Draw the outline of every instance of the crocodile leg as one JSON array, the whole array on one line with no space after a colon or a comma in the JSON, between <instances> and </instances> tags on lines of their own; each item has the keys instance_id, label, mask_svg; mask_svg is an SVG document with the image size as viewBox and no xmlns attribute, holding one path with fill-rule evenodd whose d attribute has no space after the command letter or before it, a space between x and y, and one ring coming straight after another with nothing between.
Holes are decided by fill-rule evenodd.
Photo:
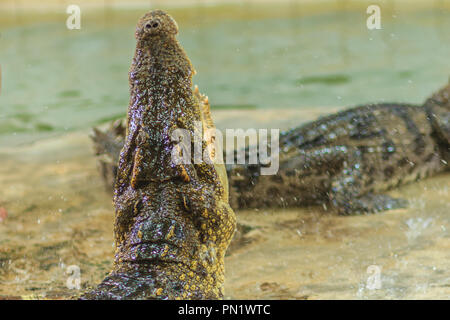
<instances>
[{"instance_id":1,"label":"crocodile leg","mask_svg":"<svg viewBox=\"0 0 450 320\"><path fill-rule=\"evenodd\" d=\"M340 172L332 178L330 189L328 194L331 205L342 215L375 213L387 210L402 208L406 207L408 203L406 200L393 198L387 195L374 193L371 188L374 182L369 169L364 167L361 153L357 150L352 150L348 152L346 161L344 162ZM367 181L373 182L369 185Z\"/></svg>"}]
</instances>

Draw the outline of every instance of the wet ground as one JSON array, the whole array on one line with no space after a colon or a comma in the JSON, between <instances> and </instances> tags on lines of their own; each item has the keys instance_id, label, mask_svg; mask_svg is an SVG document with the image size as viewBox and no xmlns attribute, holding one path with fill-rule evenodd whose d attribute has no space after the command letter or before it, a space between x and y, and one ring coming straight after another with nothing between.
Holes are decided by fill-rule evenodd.
<instances>
[{"instance_id":1,"label":"wet ground","mask_svg":"<svg viewBox=\"0 0 450 320\"><path fill-rule=\"evenodd\" d=\"M449 174L444 174L392 191L390 195L410 199L411 208L366 216L339 217L318 207L276 210L236 211L241 228L228 253L226 260L226 298L235 299L450 299L450 217ZM1 147L0 194L0 245L0 298L43 299L70 299L87 287L98 283L110 269L113 252L113 209L111 196L105 189L98 173L87 130L83 130L20 147ZM234 127L287 128L326 112L321 108L307 111L288 109L257 111L215 111L213 115L219 128ZM80 290L67 288L76 286L76 269L80 270ZM272 120L281 114L285 120Z\"/></svg>"}]
</instances>

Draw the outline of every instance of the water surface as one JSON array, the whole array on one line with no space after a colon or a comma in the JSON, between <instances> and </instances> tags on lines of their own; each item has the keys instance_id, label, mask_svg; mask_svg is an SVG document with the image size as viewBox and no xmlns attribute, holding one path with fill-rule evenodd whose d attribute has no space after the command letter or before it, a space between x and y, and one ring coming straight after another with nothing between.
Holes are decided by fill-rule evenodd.
<instances>
[{"instance_id":1,"label":"water surface","mask_svg":"<svg viewBox=\"0 0 450 320\"><path fill-rule=\"evenodd\" d=\"M365 6L342 6L346 1L332 2L319 6L290 3L278 5L230 5L194 7L168 10L179 22L181 41L198 72L193 80L209 95L213 108L242 109L264 109L347 106L370 102L389 101L420 103L434 90L443 85L449 77L450 35L450 11L437 6L445 2L430 2L429 8L417 10L404 6L384 5L382 11L382 30L367 30ZM3 73L3 86L0 98L0 144L24 142L77 129L83 129L125 115L129 97L127 74L135 44L133 35L136 22L145 10L115 10L108 8L82 11L82 30L68 30L65 25L65 7L61 7L60 13L48 14L17 11L0 14L0 61Z\"/></svg>"}]
</instances>

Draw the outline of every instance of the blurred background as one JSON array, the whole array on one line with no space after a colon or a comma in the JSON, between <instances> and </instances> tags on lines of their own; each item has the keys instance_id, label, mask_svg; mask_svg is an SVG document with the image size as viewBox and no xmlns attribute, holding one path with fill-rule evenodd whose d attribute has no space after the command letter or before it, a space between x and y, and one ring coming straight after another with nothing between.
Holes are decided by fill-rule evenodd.
<instances>
[{"instance_id":1,"label":"blurred background","mask_svg":"<svg viewBox=\"0 0 450 320\"><path fill-rule=\"evenodd\" d=\"M403 102L420 104L435 91L447 83L450 73L450 0L264 0L216 0L170 0L148 1L98 0L0 0L0 57L1 77L0 112L0 299L67 299L100 282L110 270L114 254L113 233L114 211L111 192L107 191L98 170L89 134L92 126L107 127L109 122L125 116L129 99L128 72L135 47L134 31L137 20L150 9L163 8L177 20L180 30L179 38L198 73L193 80L210 99L217 128L279 128L283 130L346 107L373 102ZM450 215L450 180L444 174L388 192L391 196L410 200L410 208L376 215L343 217L334 215L319 207L236 211L239 227L226 258L226 298L241 299L450 299ZM68 5L78 5L81 11L81 29L69 30L66 25ZM379 5L381 12L381 29L368 30L368 5ZM382 289L373 290L367 285L372 266L381 271ZM79 288L68 287L77 267Z\"/></svg>"},{"instance_id":2,"label":"blurred background","mask_svg":"<svg viewBox=\"0 0 450 320\"><path fill-rule=\"evenodd\" d=\"M133 33L137 19L151 8L163 8L175 17L180 27L179 38L198 72L193 81L209 96L213 109L250 109L323 108L385 101L419 103L448 80L450 73L449 63L450 51L450 0L383 1L345 0L313 1L292 0L276 1L217 1L195 0L133 1L105 0L92 1L22 0L1 0L0 5L0 63L2 70L2 89L0 97L0 144L21 144L45 137L96 125L125 116L129 97L127 74L135 45ZM378 4L381 9L381 30L367 30L366 21L370 14L365 13L369 4ZM65 10L69 4L78 4L81 10L81 30L70 30L65 26L69 15Z\"/></svg>"}]
</instances>

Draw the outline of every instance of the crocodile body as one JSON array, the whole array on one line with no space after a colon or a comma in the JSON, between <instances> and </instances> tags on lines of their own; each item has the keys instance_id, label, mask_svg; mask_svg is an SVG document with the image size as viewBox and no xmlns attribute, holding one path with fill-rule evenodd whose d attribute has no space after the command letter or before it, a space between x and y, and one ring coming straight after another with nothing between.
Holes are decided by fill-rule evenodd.
<instances>
[{"instance_id":1,"label":"crocodile body","mask_svg":"<svg viewBox=\"0 0 450 320\"><path fill-rule=\"evenodd\" d=\"M404 207L408 204L406 200L392 198L380 192L409 182L418 180L448 169L450 138L450 84L429 98L422 106L402 104L373 104L353 108L321 118L284 133L280 136L280 167L277 176L260 176L260 165L235 165L229 167L231 205L236 208L286 207L313 204L321 204L326 208L332 207L342 214L353 214L370 213Z\"/></svg>"},{"instance_id":2,"label":"crocodile body","mask_svg":"<svg viewBox=\"0 0 450 320\"><path fill-rule=\"evenodd\" d=\"M196 123L201 123L204 130L213 127L207 98L192 88L192 77L194 70L182 47L176 39L178 28L174 20L161 10L155 10L140 18L136 31L137 45L129 74L130 96L126 132L116 131L125 135L125 142L120 153L114 190L115 220L115 241L116 251L113 269L97 288L83 295L81 299L217 299L223 297L224 267L224 256L235 229L235 216L228 203L228 185L224 166L212 162L190 163L172 161L173 151L180 153L179 146L173 139L174 130L182 129L193 135L197 129ZM119 144L113 142L104 149L110 152L117 152ZM210 141L202 139L202 145L205 149Z\"/></svg>"}]
</instances>

